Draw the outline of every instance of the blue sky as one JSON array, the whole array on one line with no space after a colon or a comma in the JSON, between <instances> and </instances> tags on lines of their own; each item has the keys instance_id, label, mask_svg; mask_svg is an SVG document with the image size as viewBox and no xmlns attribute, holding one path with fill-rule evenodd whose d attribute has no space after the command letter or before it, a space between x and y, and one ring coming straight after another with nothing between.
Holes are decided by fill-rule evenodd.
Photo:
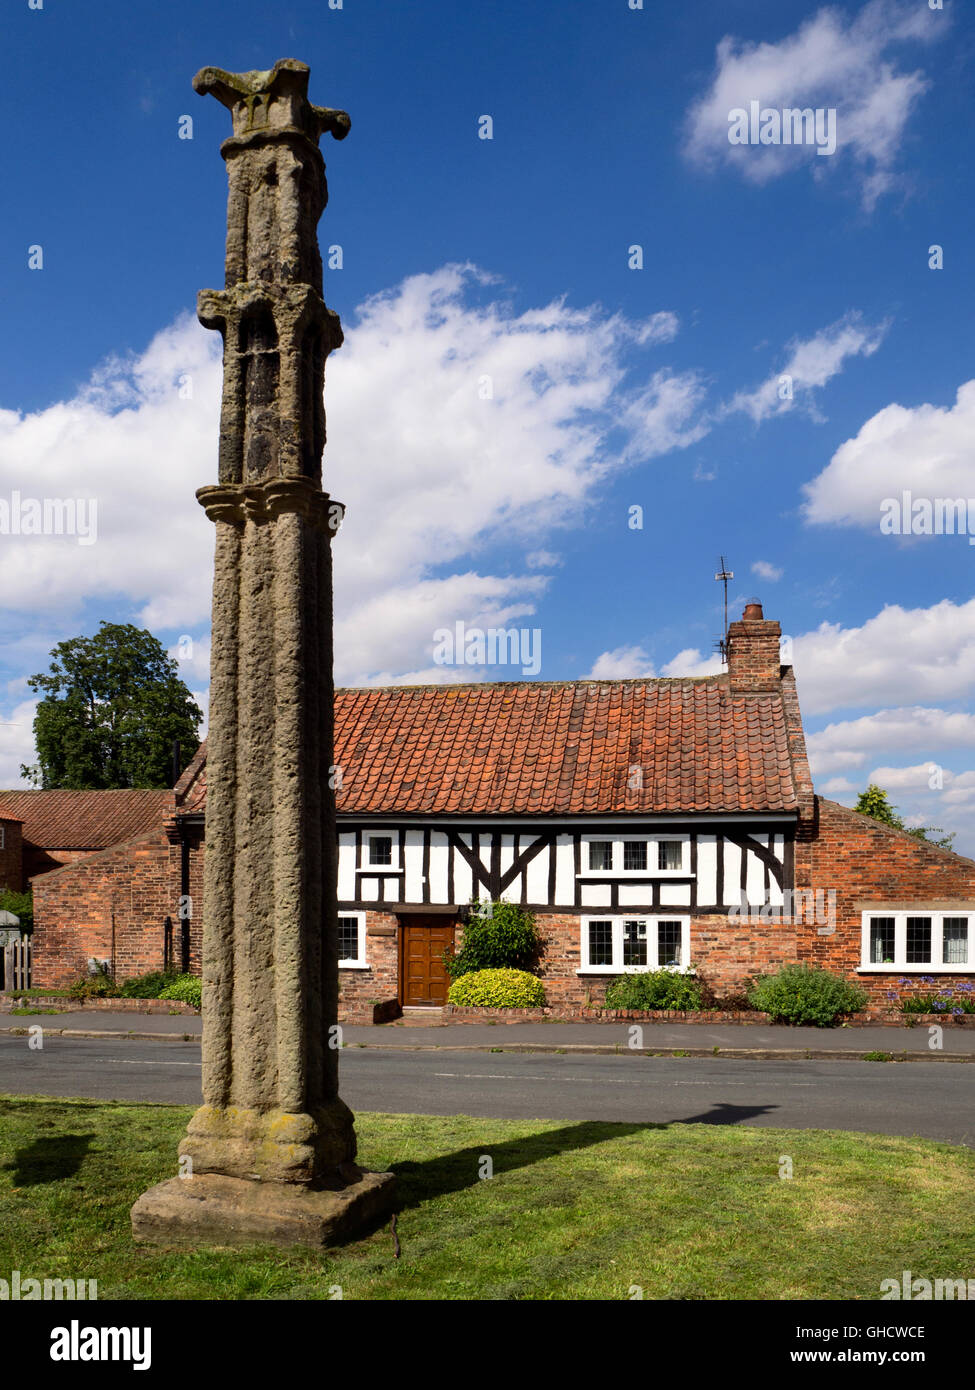
<instances>
[{"instance_id":1,"label":"blue sky","mask_svg":"<svg viewBox=\"0 0 975 1390\"><path fill-rule=\"evenodd\" d=\"M320 228L322 246L341 245L343 268L326 272L326 301L342 315L348 342L328 364L326 482L351 508L337 544L337 675L342 682L513 677L520 671L437 667L432 656L437 627L502 622L541 630L543 679L706 671L721 624L717 556L733 567L732 615L753 595L790 635L818 788L847 802L877 772L904 813L959 832L958 847L975 852L975 592L967 537L882 534L880 505L886 496L975 497L970 356L973 31L953 0L823 6L745 0L629 8L628 0L392 4L369 0L282 4L211 0L189 7L6 2L3 20L9 89L0 272L7 330L0 352L0 496L96 498L98 538L0 535L5 639L0 676L0 781L10 787L31 750L28 676L56 642L108 620L144 623L172 648L182 635L189 685L205 691L211 533L192 493L216 475L217 344L192 319L197 289L222 284L226 181L218 144L230 132L227 111L190 88L198 67L262 68L287 55L311 64L311 99L351 112L350 138L324 144L331 200ZM756 99L764 107L836 110L837 151L729 144L728 111ZM177 138L181 116L193 116L193 139ZM28 269L30 246L43 247L43 269ZM481 116L492 116L493 140L477 138ZM943 269L929 268L930 246L943 246Z\"/></svg>"}]
</instances>

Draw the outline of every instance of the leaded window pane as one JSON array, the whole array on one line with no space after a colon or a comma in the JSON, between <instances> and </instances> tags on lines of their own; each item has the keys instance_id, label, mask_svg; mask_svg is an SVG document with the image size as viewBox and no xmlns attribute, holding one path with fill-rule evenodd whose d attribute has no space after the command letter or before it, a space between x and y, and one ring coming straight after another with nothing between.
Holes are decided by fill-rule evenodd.
<instances>
[{"instance_id":1,"label":"leaded window pane","mask_svg":"<svg viewBox=\"0 0 975 1390\"><path fill-rule=\"evenodd\" d=\"M626 920L624 924L623 947L623 966L644 966L648 965L647 942L647 925L645 921L635 920Z\"/></svg>"},{"instance_id":2,"label":"leaded window pane","mask_svg":"<svg viewBox=\"0 0 975 1390\"><path fill-rule=\"evenodd\" d=\"M624 855L623 870L647 870L647 841L624 841L623 847Z\"/></svg>"},{"instance_id":3,"label":"leaded window pane","mask_svg":"<svg viewBox=\"0 0 975 1390\"><path fill-rule=\"evenodd\" d=\"M589 958L588 962L590 966L612 966L613 962L612 935L612 922L607 920L590 921L588 925L589 937Z\"/></svg>"},{"instance_id":4,"label":"leaded window pane","mask_svg":"<svg viewBox=\"0 0 975 1390\"><path fill-rule=\"evenodd\" d=\"M962 965L968 963L968 917L944 917L943 922L943 963L947 965Z\"/></svg>"},{"instance_id":5,"label":"leaded window pane","mask_svg":"<svg viewBox=\"0 0 975 1390\"><path fill-rule=\"evenodd\" d=\"M893 917L872 917L870 921L870 963L875 964L894 963L895 945L895 921Z\"/></svg>"},{"instance_id":6,"label":"leaded window pane","mask_svg":"<svg viewBox=\"0 0 975 1390\"><path fill-rule=\"evenodd\" d=\"M906 920L906 953L905 960L907 964L929 964L931 960L931 949L932 929L930 917L908 916Z\"/></svg>"},{"instance_id":7,"label":"leaded window pane","mask_svg":"<svg viewBox=\"0 0 975 1390\"><path fill-rule=\"evenodd\" d=\"M657 924L658 946L658 966L680 966L682 962L682 924L678 921L662 921Z\"/></svg>"}]
</instances>

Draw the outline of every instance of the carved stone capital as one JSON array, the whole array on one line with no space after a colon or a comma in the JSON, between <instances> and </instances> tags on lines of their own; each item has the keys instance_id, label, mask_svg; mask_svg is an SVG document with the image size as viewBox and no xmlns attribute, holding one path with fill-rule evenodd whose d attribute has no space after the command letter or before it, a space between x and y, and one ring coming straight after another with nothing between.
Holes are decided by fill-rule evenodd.
<instances>
[{"instance_id":1,"label":"carved stone capital","mask_svg":"<svg viewBox=\"0 0 975 1390\"><path fill-rule=\"evenodd\" d=\"M344 516L344 505L334 500L309 479L301 477L288 478L276 477L261 483L208 485L197 490L196 496L211 521L243 526L248 520L262 525L285 513L297 513L321 531L331 535L337 531Z\"/></svg>"},{"instance_id":2,"label":"carved stone capital","mask_svg":"<svg viewBox=\"0 0 975 1390\"><path fill-rule=\"evenodd\" d=\"M214 67L201 69L193 79L193 87L200 94L211 94L231 111L234 135L225 145L237 145L277 137L303 136L317 146L321 135L327 132L340 141L348 134L351 122L347 112L335 109L315 106L306 99L310 67L295 59L282 59L271 70L233 73Z\"/></svg>"}]
</instances>

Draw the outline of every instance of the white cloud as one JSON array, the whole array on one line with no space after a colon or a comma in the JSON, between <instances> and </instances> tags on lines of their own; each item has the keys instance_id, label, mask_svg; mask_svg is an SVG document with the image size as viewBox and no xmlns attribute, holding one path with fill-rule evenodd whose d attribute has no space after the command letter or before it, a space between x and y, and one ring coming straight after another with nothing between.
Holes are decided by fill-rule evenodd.
<instances>
[{"instance_id":1,"label":"white cloud","mask_svg":"<svg viewBox=\"0 0 975 1390\"><path fill-rule=\"evenodd\" d=\"M0 788L11 789L29 784L22 781L20 771L21 765L29 765L36 761L33 734L33 722L37 700L33 698L15 704L0 720Z\"/></svg>"},{"instance_id":2,"label":"white cloud","mask_svg":"<svg viewBox=\"0 0 975 1390\"><path fill-rule=\"evenodd\" d=\"M347 518L335 542L336 678L345 683L403 679L403 671L449 681L459 675L432 665L433 631L457 620L488 627L531 616L558 556L544 546L550 534L580 521L595 489L610 472L686 446L707 430L700 408L704 387L699 375L656 369L631 379L635 352L671 342L680 325L668 310L639 321L558 301L517 314L474 266L448 266L369 299L347 325L346 343L328 363L325 487L348 506ZM221 373L219 340L185 314L153 340L144 353L102 363L74 398L28 415L0 410L0 472L7 496L95 498L98 505L97 543L85 546L68 536L7 536L0 551L0 602L12 619L31 615L32 632L19 640L18 665L34 671L54 642L75 632L84 605L114 606L152 630L196 637L185 677L195 688L205 686L208 643L196 635L209 618L213 533L193 493L215 479ZM524 546L523 566L497 563L495 552Z\"/></svg>"},{"instance_id":3,"label":"white cloud","mask_svg":"<svg viewBox=\"0 0 975 1390\"><path fill-rule=\"evenodd\" d=\"M931 12L926 5L874 0L852 18L836 8L823 8L779 42L750 42L726 35L717 45L715 70L710 86L688 110L683 149L688 160L708 169L724 164L737 170L746 180L759 185L803 166L822 178L832 166L853 164L864 206L868 209L900 182L896 167L907 124L928 84L922 71L914 68L919 42L934 40L945 32L945 14ZM729 113L736 108L748 109L752 100L767 108L824 108L836 110L836 154L820 157L812 144L733 145L729 141Z\"/></svg>"},{"instance_id":4,"label":"white cloud","mask_svg":"<svg viewBox=\"0 0 975 1390\"><path fill-rule=\"evenodd\" d=\"M794 340L788 345L789 355L782 367L751 392L739 391L722 409L723 414L739 411L747 414L757 423L774 416L786 413L798 405L804 405L809 413L816 415L811 394L814 389L820 388L841 371L847 358L854 356L870 356L878 349L889 327L888 323L871 326L863 323L859 313L853 311L807 340Z\"/></svg>"},{"instance_id":5,"label":"white cloud","mask_svg":"<svg viewBox=\"0 0 975 1390\"><path fill-rule=\"evenodd\" d=\"M608 680L638 678L653 678L656 674L651 661L645 650L638 645L620 647L602 653L596 660L587 678Z\"/></svg>"},{"instance_id":6,"label":"white cloud","mask_svg":"<svg viewBox=\"0 0 975 1390\"><path fill-rule=\"evenodd\" d=\"M814 733L807 733L807 750L814 775L846 769L851 770L863 767L880 753L905 752L924 755L947 749L975 748L975 715L936 708L914 706L885 709L859 719L835 722ZM922 765L930 769L931 762Z\"/></svg>"},{"instance_id":7,"label":"white cloud","mask_svg":"<svg viewBox=\"0 0 975 1390\"><path fill-rule=\"evenodd\" d=\"M793 659L801 704L806 715L858 707L887 705L894 694L899 702L942 703L969 697L975 689L975 598L959 605L946 599L928 608L907 609L890 604L860 626L844 628L839 624L823 623L814 631L793 637Z\"/></svg>"},{"instance_id":8,"label":"white cloud","mask_svg":"<svg viewBox=\"0 0 975 1390\"><path fill-rule=\"evenodd\" d=\"M751 564L751 572L768 582L774 583L781 579L784 571L781 567L777 567L769 562L762 560L757 560Z\"/></svg>"},{"instance_id":9,"label":"white cloud","mask_svg":"<svg viewBox=\"0 0 975 1390\"><path fill-rule=\"evenodd\" d=\"M827 467L802 489L807 496L802 511L807 522L866 526L879 531L882 500L892 497L899 499L905 489L918 498L967 498L975 495L975 479L972 467L972 440L975 435L975 379L960 386L955 403L950 409L925 403L911 409L892 403L867 420L855 437L844 442L833 455Z\"/></svg>"},{"instance_id":10,"label":"white cloud","mask_svg":"<svg viewBox=\"0 0 975 1390\"><path fill-rule=\"evenodd\" d=\"M678 677L695 678L719 674L725 669L719 655L715 653L705 656L698 649L689 648L680 650L667 664L662 667L661 674L666 677L674 678Z\"/></svg>"}]
</instances>

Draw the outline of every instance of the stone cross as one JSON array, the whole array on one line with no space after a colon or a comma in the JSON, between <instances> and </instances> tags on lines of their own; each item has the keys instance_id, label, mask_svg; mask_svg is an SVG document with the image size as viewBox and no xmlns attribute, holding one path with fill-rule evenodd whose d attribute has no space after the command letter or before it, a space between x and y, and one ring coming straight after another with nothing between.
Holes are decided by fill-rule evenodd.
<instances>
[{"instance_id":1,"label":"stone cross","mask_svg":"<svg viewBox=\"0 0 975 1390\"><path fill-rule=\"evenodd\" d=\"M331 538L343 511L321 488L321 458L325 440L324 359L343 341L338 316L324 305L316 226L328 199L319 141L325 130L340 140L349 132L349 116L307 101L308 66L286 58L269 71L235 74L207 67L193 79L196 92L212 94L232 112L233 134L222 145L229 183L225 289L199 293L198 317L224 336L224 375L219 447L219 482L196 493L216 531L208 750L203 952L203 1106L194 1115L179 1149L181 1174L144 1193L131 1212L135 1238L165 1245L235 1244L264 1239L282 1244L326 1245L375 1223L393 1204L393 1176L363 1172L357 1165L353 1115L338 1096L336 850L334 815Z\"/></svg>"}]
</instances>

